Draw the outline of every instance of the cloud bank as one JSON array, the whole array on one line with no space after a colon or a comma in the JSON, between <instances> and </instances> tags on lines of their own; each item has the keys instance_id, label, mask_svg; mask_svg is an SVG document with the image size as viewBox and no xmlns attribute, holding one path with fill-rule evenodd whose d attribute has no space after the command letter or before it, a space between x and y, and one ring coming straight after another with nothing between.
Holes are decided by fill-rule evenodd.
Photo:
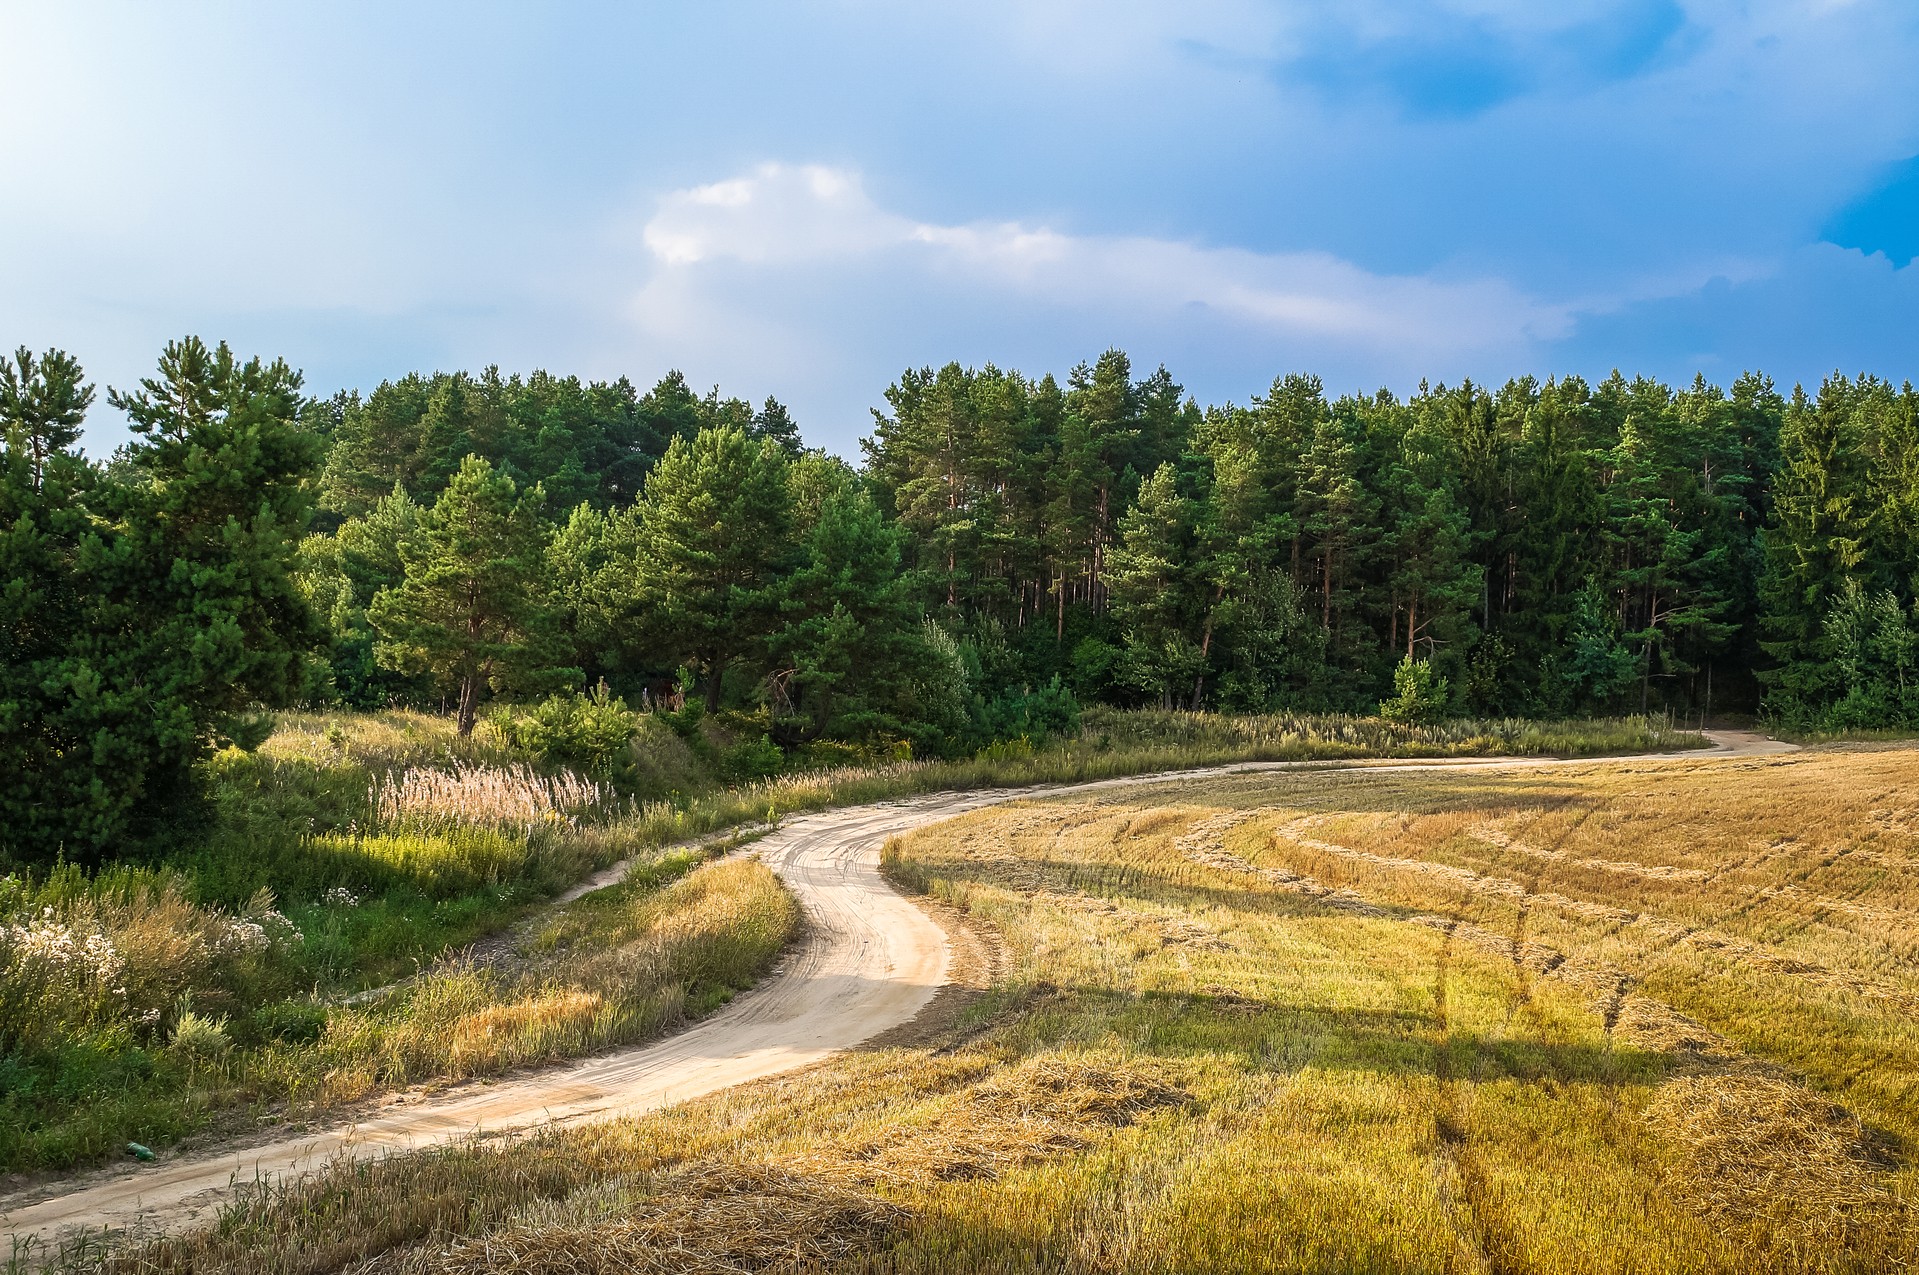
<instances>
[{"instance_id":1,"label":"cloud bank","mask_svg":"<svg viewBox=\"0 0 1919 1275\"><path fill-rule=\"evenodd\" d=\"M1275 360L1309 352L1343 367L1381 364L1434 370L1514 358L1572 331L1572 307L1534 297L1498 278L1441 272L1413 275L1378 274L1325 252L1270 253L1144 236L1080 234L1026 222L944 223L913 218L877 203L853 169L768 162L732 178L669 192L642 228L648 275L630 310L643 331L708 367L732 361L728 350L748 351L761 374L769 364L837 379L831 364L867 381L869 396L904 365L968 355L968 327L1009 336L1038 320L1078 341L1071 358L1090 357L1107 343L1144 342L1182 331L1269 349ZM886 338L885 325L850 332L835 316L906 312L920 316L911 339ZM874 368L868 356L875 340L893 360Z\"/></svg>"}]
</instances>

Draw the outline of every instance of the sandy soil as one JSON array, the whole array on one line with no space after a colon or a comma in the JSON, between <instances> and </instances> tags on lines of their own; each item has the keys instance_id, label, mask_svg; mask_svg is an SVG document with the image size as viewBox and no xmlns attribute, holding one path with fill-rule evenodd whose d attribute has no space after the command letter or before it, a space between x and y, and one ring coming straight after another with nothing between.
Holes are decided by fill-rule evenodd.
<instances>
[{"instance_id":1,"label":"sandy soil","mask_svg":"<svg viewBox=\"0 0 1919 1275\"><path fill-rule=\"evenodd\" d=\"M709 1019L666 1040L409 1103L404 1100L364 1120L311 1135L103 1171L0 1202L0 1235L15 1245L76 1230L171 1230L210 1218L234 1183L307 1172L339 1156L376 1157L479 1133L502 1133L542 1124L642 1113L807 1065L866 1043L902 1043L915 1035L911 1025L949 981L955 959L946 929L895 890L878 871L879 849L889 836L989 805L1019 799L1284 769L1481 769L1603 764L1603 759L1473 759L1406 763L1253 763L1060 787L941 794L792 818L755 845L758 855L792 890L808 919L802 940L770 976ZM1791 751L1794 746L1739 732L1710 732L1715 749L1613 760L1713 760ZM963 949L978 940L958 933L965 968L981 959ZM955 998L950 992L932 1011L939 1018Z\"/></svg>"}]
</instances>

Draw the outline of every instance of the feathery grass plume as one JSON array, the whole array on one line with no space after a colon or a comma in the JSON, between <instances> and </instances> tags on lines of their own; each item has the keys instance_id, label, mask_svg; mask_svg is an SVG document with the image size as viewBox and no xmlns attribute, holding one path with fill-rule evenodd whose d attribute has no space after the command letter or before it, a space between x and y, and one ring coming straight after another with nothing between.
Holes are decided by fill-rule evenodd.
<instances>
[{"instance_id":1,"label":"feathery grass plume","mask_svg":"<svg viewBox=\"0 0 1919 1275\"><path fill-rule=\"evenodd\" d=\"M491 765L456 764L446 768L412 767L394 776L374 778L370 800L377 819L388 826L432 829L456 825L481 825L528 831L562 821L574 822L607 814L619 803L611 786L567 772L545 776L526 764Z\"/></svg>"}]
</instances>

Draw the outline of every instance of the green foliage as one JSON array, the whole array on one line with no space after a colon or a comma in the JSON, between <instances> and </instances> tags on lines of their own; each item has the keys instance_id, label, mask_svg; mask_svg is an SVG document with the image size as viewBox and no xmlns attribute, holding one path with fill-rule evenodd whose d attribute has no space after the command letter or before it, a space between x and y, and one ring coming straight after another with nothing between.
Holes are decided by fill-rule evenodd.
<instances>
[{"instance_id":1,"label":"green foliage","mask_svg":"<svg viewBox=\"0 0 1919 1275\"><path fill-rule=\"evenodd\" d=\"M39 490L59 457L72 451L79 439L81 423L94 397L94 388L86 383L81 365L70 355L55 348L36 358L28 347L20 346L11 362L0 357L0 423L4 424L9 449L21 452L27 467L26 478L31 489Z\"/></svg>"},{"instance_id":2,"label":"green foliage","mask_svg":"<svg viewBox=\"0 0 1919 1275\"><path fill-rule=\"evenodd\" d=\"M283 363L239 362L228 348L190 338L167 345L156 376L109 400L126 412L135 439L106 470L69 451L90 396L73 361L55 350L38 361L19 355L0 379L0 418L7 435L0 471L0 760L11 779L0 791L0 851L22 860L96 860L129 836L149 832L192 799L190 771L236 714L295 699L305 682L306 653L322 636L292 572L321 442L300 424L299 376Z\"/></svg>"},{"instance_id":3,"label":"green foliage","mask_svg":"<svg viewBox=\"0 0 1919 1275\"><path fill-rule=\"evenodd\" d=\"M610 695L603 683L588 695L573 691L556 694L523 712L505 712L496 721L503 735L515 747L548 764L580 770L603 779L619 778L631 765L630 745L640 716L628 708L624 700Z\"/></svg>"},{"instance_id":4,"label":"green foliage","mask_svg":"<svg viewBox=\"0 0 1919 1275\"><path fill-rule=\"evenodd\" d=\"M709 713L719 707L724 674L732 662L766 640L774 626L778 608L776 564L789 552L790 498L785 481L788 462L781 448L770 440L754 441L740 428L704 429L692 439L676 439L649 478L639 505L636 551L630 566L629 612L643 628L650 647L668 667L695 665L705 678L705 706Z\"/></svg>"},{"instance_id":5,"label":"green foliage","mask_svg":"<svg viewBox=\"0 0 1919 1275\"><path fill-rule=\"evenodd\" d=\"M173 1051L190 1059L201 1060L214 1058L226 1052L232 1044L227 1032L227 1019L223 1016L200 1014L186 1007L180 1011L175 1021L169 1046Z\"/></svg>"},{"instance_id":6,"label":"green foliage","mask_svg":"<svg viewBox=\"0 0 1919 1275\"><path fill-rule=\"evenodd\" d=\"M1919 724L1919 608L1905 608L1890 589L1869 595L1856 580L1846 579L1830 607L1823 626L1822 654L1830 661L1838 698L1811 724L1826 730L1866 730L1909 729Z\"/></svg>"},{"instance_id":7,"label":"green foliage","mask_svg":"<svg viewBox=\"0 0 1919 1275\"><path fill-rule=\"evenodd\" d=\"M924 713L915 689L937 670L939 654L927 645L920 627L914 580L901 574L898 532L850 472L841 472L829 490L817 492L799 563L779 588L780 624L769 637L774 669L768 679L768 697L780 723L806 739L821 736L859 740L907 734Z\"/></svg>"},{"instance_id":8,"label":"green foliage","mask_svg":"<svg viewBox=\"0 0 1919 1275\"><path fill-rule=\"evenodd\" d=\"M397 546L403 578L374 595L366 615L379 637L376 653L383 667L432 676L439 685L456 693L459 734L471 734L482 690L535 687L578 675L559 664L544 568L545 530L539 514L545 497L538 487L522 492L512 478L479 457L468 456L431 510L420 518L418 533Z\"/></svg>"},{"instance_id":9,"label":"green foliage","mask_svg":"<svg viewBox=\"0 0 1919 1275\"><path fill-rule=\"evenodd\" d=\"M1057 676L1037 689L1021 688L1004 692L990 701L981 701L976 711L975 729L987 742L1023 739L1038 747L1055 738L1075 735L1079 731L1080 707L1071 690Z\"/></svg>"},{"instance_id":10,"label":"green foliage","mask_svg":"<svg viewBox=\"0 0 1919 1275\"><path fill-rule=\"evenodd\" d=\"M1434 723L1447 716L1451 697L1448 679L1435 673L1430 662L1405 656L1396 668L1394 676L1395 696L1380 703L1380 716L1388 721L1422 725Z\"/></svg>"},{"instance_id":11,"label":"green foliage","mask_svg":"<svg viewBox=\"0 0 1919 1275\"><path fill-rule=\"evenodd\" d=\"M1851 380L1836 376L1824 382L1816 398L1795 392L1779 439L1780 471L1770 493L1773 516L1764 536L1765 570L1761 585L1763 647L1773 666L1763 671L1767 709L1785 723L1802 729L1896 724L1902 717L1901 613L1919 590L1919 519L1919 392L1866 377Z\"/></svg>"},{"instance_id":12,"label":"green foliage","mask_svg":"<svg viewBox=\"0 0 1919 1275\"><path fill-rule=\"evenodd\" d=\"M429 681L422 675L409 676L381 666L376 656L378 637L366 612L380 591L400 586L405 576L400 550L418 536L425 511L397 486L393 492L377 501L365 515L346 521L335 533L310 535L301 543L298 578L312 610L327 619L330 641L325 669L310 673L309 699L366 709L422 698Z\"/></svg>"},{"instance_id":13,"label":"green foliage","mask_svg":"<svg viewBox=\"0 0 1919 1275\"><path fill-rule=\"evenodd\" d=\"M1564 653L1555 658L1548 677L1542 680L1542 691L1559 711L1602 709L1618 700L1639 677L1641 665L1619 632L1616 611L1609 610L1595 585L1590 585L1577 596L1568 624Z\"/></svg>"},{"instance_id":14,"label":"green foliage","mask_svg":"<svg viewBox=\"0 0 1919 1275\"><path fill-rule=\"evenodd\" d=\"M358 518L397 488L416 501L431 502L452 479L468 455L477 455L529 486L541 486L565 509L584 500L601 509L628 503L636 495L645 472L675 434L693 432L681 417L683 399L691 399L693 417L701 407L676 372L643 397L624 378L607 384L536 372L528 377L504 377L493 367L476 376L462 373L414 374L379 386L363 400L356 392L341 398L321 490L323 507L340 518Z\"/></svg>"},{"instance_id":15,"label":"green foliage","mask_svg":"<svg viewBox=\"0 0 1919 1275\"><path fill-rule=\"evenodd\" d=\"M781 772L785 765L785 753L766 735L762 734L756 739L746 740L727 749L720 755L720 775L729 782L742 783L769 778Z\"/></svg>"},{"instance_id":16,"label":"green foliage","mask_svg":"<svg viewBox=\"0 0 1919 1275\"><path fill-rule=\"evenodd\" d=\"M985 694L1061 672L1085 695L1246 709L1313 707L1361 711L1378 701L1403 655L1429 660L1481 710L1551 712L1604 695L1603 711L1627 700L1689 704L1710 700L1715 668L1748 703L1759 545L1784 402L1761 377L1741 377L1729 393L1699 381L1679 393L1650 380L1512 382L1494 394L1473 384L1328 401L1316 377L1283 376L1249 406L1166 408L1179 391L1163 373L1127 386L1120 357L1078 370L1066 389L991 368L909 372L896 383L868 449L869 471L908 535L906 557L920 567L924 601L959 633L998 623L1016 657L1005 670L981 665ZM1606 599L1619 647L1637 664L1630 686L1583 653L1568 685L1569 641L1590 587Z\"/></svg>"}]
</instances>

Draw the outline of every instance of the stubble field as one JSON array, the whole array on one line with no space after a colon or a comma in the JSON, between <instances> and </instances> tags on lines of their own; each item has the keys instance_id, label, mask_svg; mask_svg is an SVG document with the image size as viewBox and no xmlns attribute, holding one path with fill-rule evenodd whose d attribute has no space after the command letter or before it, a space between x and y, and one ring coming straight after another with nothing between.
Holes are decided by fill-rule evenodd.
<instances>
[{"instance_id":1,"label":"stubble field","mask_svg":"<svg viewBox=\"0 0 1919 1275\"><path fill-rule=\"evenodd\" d=\"M974 963L975 999L917 1037L655 1116L357 1167L241 1203L218 1231L123 1255L121 1269L504 1271L820 1269L911 1271L1890 1271L1919 1255L1919 749L1823 749L1777 758L1611 763L1512 771L1295 772L1004 806L930 828L887 847L893 875L966 914L1000 954Z\"/></svg>"}]
</instances>

